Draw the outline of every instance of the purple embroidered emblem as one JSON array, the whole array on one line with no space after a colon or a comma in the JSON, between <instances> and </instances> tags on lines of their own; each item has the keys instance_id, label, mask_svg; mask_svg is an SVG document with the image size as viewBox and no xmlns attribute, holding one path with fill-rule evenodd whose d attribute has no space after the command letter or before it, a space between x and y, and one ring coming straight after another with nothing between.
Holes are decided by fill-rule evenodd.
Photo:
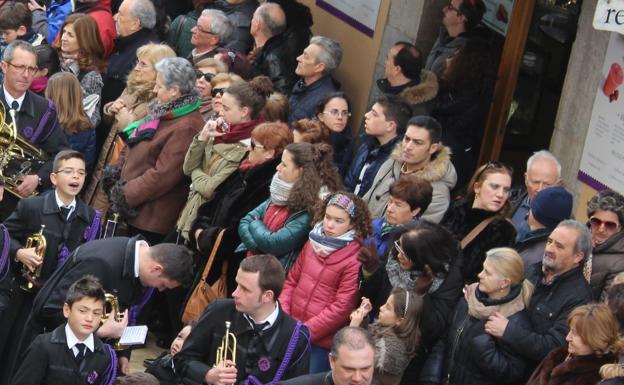
<instances>
[{"instance_id":1,"label":"purple embroidered emblem","mask_svg":"<svg viewBox=\"0 0 624 385\"><path fill-rule=\"evenodd\" d=\"M91 230L91 226L87 226L84 231L83 236L84 240L88 240L90 233Z\"/></svg>"},{"instance_id":2,"label":"purple embroidered emblem","mask_svg":"<svg viewBox=\"0 0 624 385\"><path fill-rule=\"evenodd\" d=\"M27 127L25 127L22 132L22 135L27 138L31 138L34 132L33 128L29 126Z\"/></svg>"},{"instance_id":3,"label":"purple embroidered emblem","mask_svg":"<svg viewBox=\"0 0 624 385\"><path fill-rule=\"evenodd\" d=\"M258 360L258 367L262 372L266 372L270 369L271 365L270 360L268 357L264 356Z\"/></svg>"},{"instance_id":4,"label":"purple embroidered emblem","mask_svg":"<svg viewBox=\"0 0 624 385\"><path fill-rule=\"evenodd\" d=\"M94 384L98 377L98 373L94 370L95 371L90 372L88 376L87 377L87 382L90 384Z\"/></svg>"}]
</instances>

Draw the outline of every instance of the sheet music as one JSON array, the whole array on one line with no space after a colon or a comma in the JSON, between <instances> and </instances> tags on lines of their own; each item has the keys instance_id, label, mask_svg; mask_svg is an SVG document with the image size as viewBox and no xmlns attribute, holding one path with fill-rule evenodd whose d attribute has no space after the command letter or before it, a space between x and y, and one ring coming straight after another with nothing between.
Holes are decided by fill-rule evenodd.
<instances>
[{"instance_id":1,"label":"sheet music","mask_svg":"<svg viewBox=\"0 0 624 385\"><path fill-rule=\"evenodd\" d=\"M140 325L138 326L129 326L125 328L123 333L119 341L120 345L140 345L144 344L147 336L148 328L146 325Z\"/></svg>"}]
</instances>

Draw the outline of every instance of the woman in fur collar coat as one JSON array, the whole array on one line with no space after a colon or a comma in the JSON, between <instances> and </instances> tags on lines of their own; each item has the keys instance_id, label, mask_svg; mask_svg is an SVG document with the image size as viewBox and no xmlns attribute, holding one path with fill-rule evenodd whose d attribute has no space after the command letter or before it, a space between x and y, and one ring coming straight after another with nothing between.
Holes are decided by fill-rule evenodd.
<instances>
[{"instance_id":1,"label":"woman in fur collar coat","mask_svg":"<svg viewBox=\"0 0 624 385\"><path fill-rule=\"evenodd\" d=\"M619 324L606 304L590 304L576 307L567 318L570 330L566 338L568 346L555 349L548 354L536 369L526 385L577 385L596 384L600 379L599 370L602 365L616 362L619 354L624 346L624 342L619 336Z\"/></svg>"}]
</instances>

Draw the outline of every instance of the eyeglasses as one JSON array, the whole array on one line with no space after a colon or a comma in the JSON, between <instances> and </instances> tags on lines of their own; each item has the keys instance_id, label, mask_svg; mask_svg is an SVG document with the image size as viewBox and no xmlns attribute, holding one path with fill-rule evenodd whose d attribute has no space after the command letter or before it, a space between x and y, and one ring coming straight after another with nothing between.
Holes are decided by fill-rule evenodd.
<instances>
[{"instance_id":1,"label":"eyeglasses","mask_svg":"<svg viewBox=\"0 0 624 385\"><path fill-rule=\"evenodd\" d=\"M394 242L394 246L396 250L399 254L401 254L405 256L406 254L405 252L400 245L399 240L397 240Z\"/></svg>"},{"instance_id":2,"label":"eyeglasses","mask_svg":"<svg viewBox=\"0 0 624 385\"><path fill-rule=\"evenodd\" d=\"M612 221L604 221L600 219L595 217L591 217L589 220L590 226L594 229L598 229L602 226L604 225L605 229L608 231L617 231L620 226L621 225L617 223Z\"/></svg>"},{"instance_id":3,"label":"eyeglasses","mask_svg":"<svg viewBox=\"0 0 624 385\"><path fill-rule=\"evenodd\" d=\"M350 117L351 115L351 113L350 112L345 110L341 111L340 111L337 109L330 109L332 110L321 112L326 115L330 115L334 117L339 117L337 116L346 117Z\"/></svg>"},{"instance_id":4,"label":"eyeglasses","mask_svg":"<svg viewBox=\"0 0 624 385\"><path fill-rule=\"evenodd\" d=\"M195 28L200 32L205 33L203 34L215 35L216 35L216 34L210 31L202 29L199 25L200 24L196 24Z\"/></svg>"},{"instance_id":5,"label":"eyeglasses","mask_svg":"<svg viewBox=\"0 0 624 385\"><path fill-rule=\"evenodd\" d=\"M62 174L68 176L72 176L75 174L76 174L81 177L83 177L87 174L85 170L79 169L78 170L69 168L64 168L66 169L61 169L57 171L56 170L56 174Z\"/></svg>"},{"instance_id":6,"label":"eyeglasses","mask_svg":"<svg viewBox=\"0 0 624 385\"><path fill-rule=\"evenodd\" d=\"M195 72L197 79L203 78L208 82L212 81L215 75L211 73L203 73L203 72L199 70L195 70Z\"/></svg>"},{"instance_id":7,"label":"eyeglasses","mask_svg":"<svg viewBox=\"0 0 624 385\"><path fill-rule=\"evenodd\" d=\"M218 95L222 96L227 90L227 88L212 88L211 92L211 96L214 97L215 97Z\"/></svg>"},{"instance_id":8,"label":"eyeglasses","mask_svg":"<svg viewBox=\"0 0 624 385\"><path fill-rule=\"evenodd\" d=\"M454 11L458 14L456 15L462 15L462 12L457 8L450 2L445 6L445 8L450 11Z\"/></svg>"},{"instance_id":9,"label":"eyeglasses","mask_svg":"<svg viewBox=\"0 0 624 385\"><path fill-rule=\"evenodd\" d=\"M10 62L5 62L9 65L15 68L18 72L22 74L27 73L31 75L38 71L38 68L24 65L15 65Z\"/></svg>"},{"instance_id":10,"label":"eyeglasses","mask_svg":"<svg viewBox=\"0 0 624 385\"><path fill-rule=\"evenodd\" d=\"M495 160L491 160L486 163L485 166L483 166L474 179L475 182L478 182L486 170L491 169L504 169L512 175L513 173L513 168L504 164L504 163Z\"/></svg>"},{"instance_id":11,"label":"eyeglasses","mask_svg":"<svg viewBox=\"0 0 624 385\"><path fill-rule=\"evenodd\" d=\"M265 146L260 144L258 144L253 140L251 140L250 145L252 151L256 149L256 148L261 149L265 149Z\"/></svg>"}]
</instances>

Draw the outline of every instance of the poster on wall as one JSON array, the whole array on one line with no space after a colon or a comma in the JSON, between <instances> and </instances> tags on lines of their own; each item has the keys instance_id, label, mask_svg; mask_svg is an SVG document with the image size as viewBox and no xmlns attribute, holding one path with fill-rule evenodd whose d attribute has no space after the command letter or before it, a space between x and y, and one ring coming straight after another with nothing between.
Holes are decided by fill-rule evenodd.
<instances>
[{"instance_id":1,"label":"poster on wall","mask_svg":"<svg viewBox=\"0 0 624 385\"><path fill-rule=\"evenodd\" d=\"M373 37L381 3L381 0L316 0L316 5L337 17L366 35L372 38Z\"/></svg>"},{"instance_id":2,"label":"poster on wall","mask_svg":"<svg viewBox=\"0 0 624 385\"><path fill-rule=\"evenodd\" d=\"M506 36L508 25L511 18L513 7L513 0L483 0L487 8L482 20L484 24L485 24L493 30L505 36Z\"/></svg>"},{"instance_id":3,"label":"poster on wall","mask_svg":"<svg viewBox=\"0 0 624 385\"><path fill-rule=\"evenodd\" d=\"M602 190L608 187L624 195L624 89L622 85L624 81L624 36L616 33L612 33L609 42L602 69L602 77L595 98L589 127L584 147L577 179L597 190Z\"/></svg>"}]
</instances>

